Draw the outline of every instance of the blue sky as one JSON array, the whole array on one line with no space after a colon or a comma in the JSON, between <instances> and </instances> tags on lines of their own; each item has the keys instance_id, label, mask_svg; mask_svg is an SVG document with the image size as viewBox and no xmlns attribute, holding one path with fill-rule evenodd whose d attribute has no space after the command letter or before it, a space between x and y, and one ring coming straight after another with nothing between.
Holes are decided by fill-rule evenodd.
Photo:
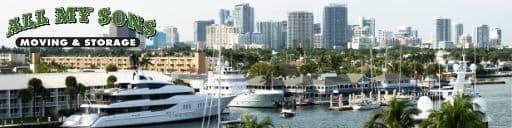
<instances>
[{"instance_id":1,"label":"blue sky","mask_svg":"<svg viewBox=\"0 0 512 128\"><path fill-rule=\"evenodd\" d=\"M419 35L425 42L432 39L434 24L433 19L438 16L451 18L453 22L461 21L464 25L464 33L470 33L473 26L479 24L487 24L493 27L498 27L502 29L504 42L512 42L512 38L508 36L508 30L512 30L512 8L506 6L512 5L512 1L508 0L144 0L115 0L111 1L101 0L91 0L87 1L79 0L53 0L41 2L41 1L8 0L1 3L0 7L3 11L0 15L0 31L3 35L0 39L0 45L14 46L14 41L17 37L28 36L99 36L104 33L107 33L107 27L102 27L97 24L97 12L99 8L109 7L113 10L119 10L128 11L139 15L147 19L155 19L158 26L174 26L178 27L181 40L193 40L193 21L198 20L213 19L217 20L218 10L222 8L232 9L235 4L242 3L250 3L255 9L255 13L256 21L273 20L286 20L287 12L300 10L314 12L315 23L321 23L322 8L330 3L338 3L347 4L349 13L349 24L357 24L359 17L364 16L375 17L377 29L386 29L396 31L397 27L405 25L412 26L419 30ZM37 29L25 31L9 38L5 38L5 34L8 26L8 19L21 16L23 13L32 12L39 9L46 9L46 16L50 18L50 25L41 27ZM69 7L72 6L87 6L94 7L95 11L90 16L91 24L66 24L58 25L54 24L54 8L59 7Z\"/></svg>"}]
</instances>

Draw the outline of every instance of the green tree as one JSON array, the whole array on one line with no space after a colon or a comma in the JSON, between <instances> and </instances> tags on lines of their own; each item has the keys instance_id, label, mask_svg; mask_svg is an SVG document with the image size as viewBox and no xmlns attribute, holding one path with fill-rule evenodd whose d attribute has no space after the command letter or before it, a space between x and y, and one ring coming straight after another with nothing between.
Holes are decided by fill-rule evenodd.
<instances>
[{"instance_id":1,"label":"green tree","mask_svg":"<svg viewBox=\"0 0 512 128\"><path fill-rule=\"evenodd\" d=\"M368 128L382 127L387 128L409 128L414 126L417 122L412 117L413 115L417 115L420 111L416 108L411 106L408 106L406 101L401 101L394 99L390 101L390 105L388 108L377 111L371 117L370 121L366 122L365 126L363 127Z\"/></svg>"},{"instance_id":2,"label":"green tree","mask_svg":"<svg viewBox=\"0 0 512 128\"><path fill-rule=\"evenodd\" d=\"M119 69L118 68L116 65L112 64L108 64L105 69L107 73L108 72L115 72Z\"/></svg>"},{"instance_id":3,"label":"green tree","mask_svg":"<svg viewBox=\"0 0 512 128\"><path fill-rule=\"evenodd\" d=\"M257 76L262 76L262 83L263 81L264 85L269 86L271 85L272 78L273 68L269 63L265 62L259 62L251 66L251 68L249 70L249 78L253 78Z\"/></svg>"},{"instance_id":4,"label":"green tree","mask_svg":"<svg viewBox=\"0 0 512 128\"><path fill-rule=\"evenodd\" d=\"M78 87L77 86L78 84L76 78L73 76L69 76L65 78L65 83L66 87L64 91L70 98L69 98L70 100L66 103L68 103L68 107L71 107L74 102L76 98L79 93Z\"/></svg>"},{"instance_id":5,"label":"green tree","mask_svg":"<svg viewBox=\"0 0 512 128\"><path fill-rule=\"evenodd\" d=\"M440 110L434 110L430 115L428 119L421 122L420 126L426 128L432 128L430 127L439 128L482 128L486 127L484 122L483 122L482 118L484 118L483 113L478 111L474 111L473 106L468 96L463 96L459 94L454 99L452 102L444 102L442 105Z\"/></svg>"},{"instance_id":6,"label":"green tree","mask_svg":"<svg viewBox=\"0 0 512 128\"><path fill-rule=\"evenodd\" d=\"M147 57L144 57L140 59L139 64L142 68L143 69L147 69L148 64L149 65L153 65L153 63L151 63L151 59Z\"/></svg>"},{"instance_id":7,"label":"green tree","mask_svg":"<svg viewBox=\"0 0 512 128\"><path fill-rule=\"evenodd\" d=\"M271 119L269 117L265 117L263 120L259 121L254 117L248 115L244 115L242 120L243 122L243 128L268 128L273 127L273 123Z\"/></svg>"},{"instance_id":8,"label":"green tree","mask_svg":"<svg viewBox=\"0 0 512 128\"><path fill-rule=\"evenodd\" d=\"M37 64L35 70L36 70L35 73L49 73L51 72L51 68L50 65L49 65L45 63L40 63L42 64Z\"/></svg>"},{"instance_id":9,"label":"green tree","mask_svg":"<svg viewBox=\"0 0 512 128\"><path fill-rule=\"evenodd\" d=\"M315 63L311 62L306 62L306 63L301 66L300 65L299 72L304 75L305 75L309 73L317 73L315 72L317 69L317 65Z\"/></svg>"},{"instance_id":10,"label":"green tree","mask_svg":"<svg viewBox=\"0 0 512 128\"><path fill-rule=\"evenodd\" d=\"M248 77L251 78L256 77L254 76L259 76L266 75L271 73L272 67L268 62L259 62L251 66L248 72Z\"/></svg>"},{"instance_id":11,"label":"green tree","mask_svg":"<svg viewBox=\"0 0 512 128\"><path fill-rule=\"evenodd\" d=\"M114 83L117 81L117 77L113 75L111 75L107 77L107 83L106 88L113 88L114 87Z\"/></svg>"},{"instance_id":12,"label":"green tree","mask_svg":"<svg viewBox=\"0 0 512 128\"><path fill-rule=\"evenodd\" d=\"M44 101L50 97L50 92L44 87L42 82L41 80L36 78L33 78L28 81L28 87L20 92L21 93L20 98L21 96L22 100L28 101L29 98L27 97L32 96L32 108L34 109L32 115L35 116L36 116L35 111L35 107L37 98L39 97L41 100L39 103L39 108L41 116L42 116L43 112L42 112L44 105Z\"/></svg>"},{"instance_id":13,"label":"green tree","mask_svg":"<svg viewBox=\"0 0 512 128\"><path fill-rule=\"evenodd\" d=\"M427 75L435 75L439 72L440 66L440 65L436 63L434 64L428 64L426 68L425 73Z\"/></svg>"}]
</instances>

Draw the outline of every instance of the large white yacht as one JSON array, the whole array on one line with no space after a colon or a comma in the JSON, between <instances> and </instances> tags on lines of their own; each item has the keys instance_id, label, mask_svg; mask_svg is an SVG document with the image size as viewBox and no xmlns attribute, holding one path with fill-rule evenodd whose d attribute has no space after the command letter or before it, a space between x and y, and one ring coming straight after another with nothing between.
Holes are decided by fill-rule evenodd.
<instances>
[{"instance_id":1,"label":"large white yacht","mask_svg":"<svg viewBox=\"0 0 512 128\"><path fill-rule=\"evenodd\" d=\"M457 76L453 79L451 79L449 85L452 87L448 88L434 89L430 91L436 94L445 100L442 102L453 102L454 97L458 94L470 97L473 108L473 110L481 112L482 120L487 124L491 119L487 114L487 104L486 100L479 95L476 88L475 83L470 81L471 79L475 80L477 66L474 64L472 64L468 67L467 61L464 60L465 54L462 55L463 60L458 64L454 64L454 72ZM422 101L426 103L418 104L418 108L427 108L432 109L433 107L432 101L430 97L423 96L425 100ZM421 119L427 117L428 113L427 114L420 114L417 118ZM474 78L469 77L470 74ZM422 113L426 113L426 109Z\"/></svg>"},{"instance_id":2,"label":"large white yacht","mask_svg":"<svg viewBox=\"0 0 512 128\"><path fill-rule=\"evenodd\" d=\"M201 89L199 93L217 96L220 94L221 97L232 96L237 96L227 105L230 107L273 107L274 103L283 99L284 95L283 90L277 90L255 89L248 89L247 86L248 84L247 79L244 74L242 74L235 70L226 63L221 63L222 58L217 61L217 66L219 66L220 70L208 72L208 76L207 81Z\"/></svg>"},{"instance_id":3,"label":"large white yacht","mask_svg":"<svg viewBox=\"0 0 512 128\"><path fill-rule=\"evenodd\" d=\"M208 116L213 116L218 114L218 106L220 100L220 107L223 108L235 97L224 97L219 100L214 96L194 94L194 90L189 87L178 85L173 85L172 83L165 81L154 80L150 77L144 75L138 71L133 74L133 80L125 82L117 82L114 88L94 91L86 104L79 106L84 109L83 113L71 116L65 119L61 127L114 127L132 125L138 125L158 123L178 121L200 118Z\"/></svg>"}]
</instances>

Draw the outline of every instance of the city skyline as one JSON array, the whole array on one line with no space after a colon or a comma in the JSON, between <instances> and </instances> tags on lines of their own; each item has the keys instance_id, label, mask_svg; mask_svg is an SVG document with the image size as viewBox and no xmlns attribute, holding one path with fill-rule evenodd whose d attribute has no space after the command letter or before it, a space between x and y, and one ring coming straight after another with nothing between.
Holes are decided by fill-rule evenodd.
<instances>
[{"instance_id":1,"label":"city skyline","mask_svg":"<svg viewBox=\"0 0 512 128\"><path fill-rule=\"evenodd\" d=\"M149 19L156 19L158 26L177 26L180 32L180 40L185 41L189 41L193 40L193 25L195 20L202 20L217 19L220 9L226 9L233 10L235 5L243 3L248 3L254 8L255 22L270 20L277 21L283 21L287 19L287 13L294 11L309 11L313 13L314 17L314 23L322 23L323 8L330 3L346 4L348 8L348 25L359 24L360 17L375 17L376 31L381 29L390 30L397 32L398 27L405 25L414 27L418 29L419 37L423 38L424 42L434 40L433 35L435 31L433 26L434 18L440 16L451 19L453 24L455 22L460 22L464 24L464 30L470 30L478 24L486 24L492 27L497 27L506 31L512 28L512 26L506 23L506 13L511 11L506 6L508 2L504 0L492 0L484 2L463 0L459 0L447 1L443 4L435 5L442 0L420 1L410 2L406 0L382 1L360 0L362 1L294 1L288 0L268 2L264 0L258 1L241 1L233 0L213 2L209 1L196 0L194 1L172 2L166 1L158 1L153 4L137 4L139 1L115 1L109 2L99 1L95 3L91 3L84 1L59 1L59 4L55 1L47 2L35 5L22 2L7 1L3 4L4 8L12 10L11 13L4 13L0 14L3 20L0 20L0 27L2 34L7 31L7 20L25 13L30 12L40 9L46 9L47 13L53 13L48 10L58 7L81 6L89 6L97 8L104 7L109 7L115 10L128 10ZM17 37L30 36L100 36L109 32L107 26L100 27L94 21L89 24L59 25L41 27L37 29L25 31L9 38L1 38L0 45L14 46L14 41ZM510 43L512 39L503 35L503 43ZM54 21L54 17L48 14L50 21ZM93 11L92 20L98 16ZM427 5L436 6L436 9L432 9ZM465 31L464 34L471 34L471 31ZM397 8L391 10L389 7ZM43 35L38 33L49 33ZM157 4L159 3L169 3L167 4ZM407 10L405 14L402 10ZM200 2L205 4L196 4Z\"/></svg>"}]
</instances>

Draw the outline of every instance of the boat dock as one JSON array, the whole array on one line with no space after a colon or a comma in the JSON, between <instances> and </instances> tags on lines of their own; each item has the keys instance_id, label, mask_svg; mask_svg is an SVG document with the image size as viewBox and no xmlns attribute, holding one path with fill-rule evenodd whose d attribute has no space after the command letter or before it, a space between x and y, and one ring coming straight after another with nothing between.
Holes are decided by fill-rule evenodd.
<instances>
[{"instance_id":1,"label":"boat dock","mask_svg":"<svg viewBox=\"0 0 512 128\"><path fill-rule=\"evenodd\" d=\"M330 103L329 101L330 107L329 105L329 110L341 111L344 110L351 110L352 108L351 103L350 105L350 101L349 103L345 105L343 102L344 100L342 95L337 93L333 93L330 97Z\"/></svg>"}]
</instances>

